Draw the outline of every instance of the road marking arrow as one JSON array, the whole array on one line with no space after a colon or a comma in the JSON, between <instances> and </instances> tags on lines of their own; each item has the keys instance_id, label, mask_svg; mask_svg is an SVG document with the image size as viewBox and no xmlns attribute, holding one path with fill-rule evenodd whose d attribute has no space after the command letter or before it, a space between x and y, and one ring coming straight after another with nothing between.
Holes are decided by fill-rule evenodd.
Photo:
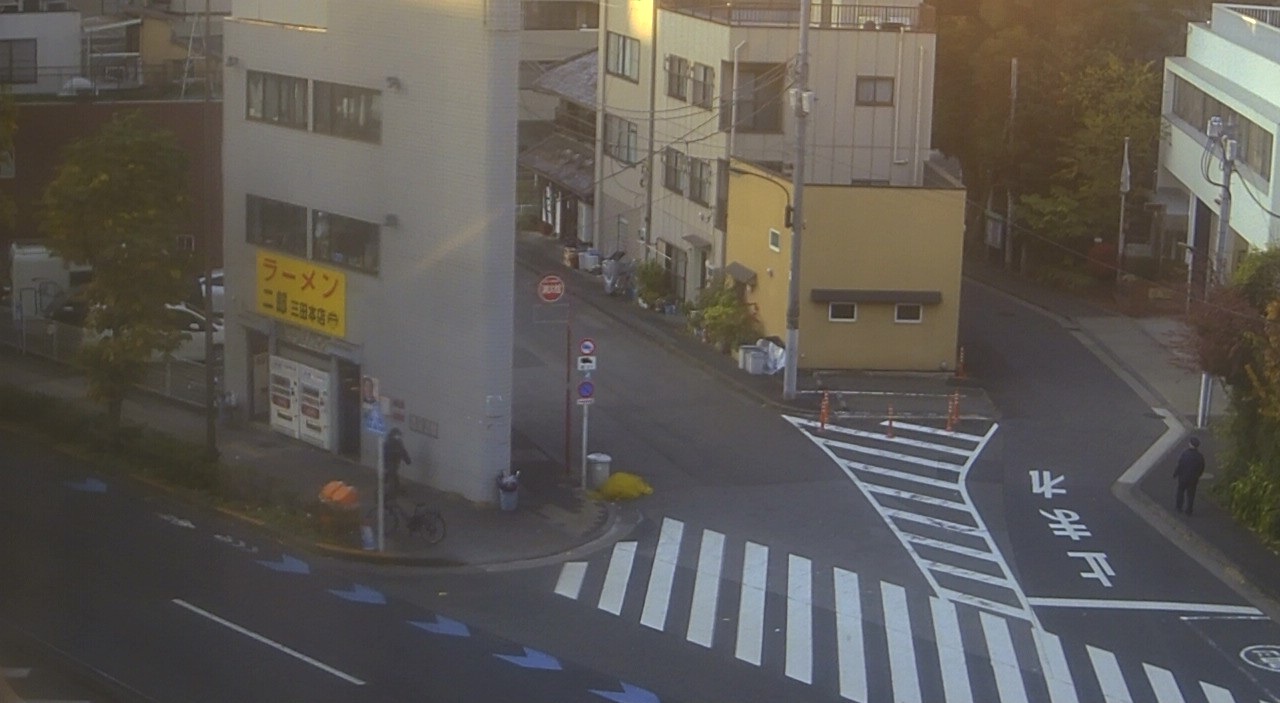
<instances>
[{"instance_id":1,"label":"road marking arrow","mask_svg":"<svg viewBox=\"0 0 1280 703\"><path fill-rule=\"evenodd\" d=\"M274 571L290 573L306 574L310 573L309 565L301 560L286 554L281 556L280 561L276 562L263 560L259 560L258 563Z\"/></svg>"},{"instance_id":2,"label":"road marking arrow","mask_svg":"<svg viewBox=\"0 0 1280 703\"><path fill-rule=\"evenodd\" d=\"M175 526L191 529L195 529L195 524L186 519L170 514L164 514L156 513L163 520Z\"/></svg>"},{"instance_id":3,"label":"road marking arrow","mask_svg":"<svg viewBox=\"0 0 1280 703\"><path fill-rule=\"evenodd\" d=\"M621 692L598 690L589 690L596 695L618 703L660 703L658 696L650 691L622 682L621 685L623 690Z\"/></svg>"},{"instance_id":4,"label":"road marking arrow","mask_svg":"<svg viewBox=\"0 0 1280 703\"><path fill-rule=\"evenodd\" d=\"M105 493L107 489L107 484L99 479L90 477L79 483L70 481L64 482L65 486L77 491L95 493Z\"/></svg>"},{"instance_id":5,"label":"road marking arrow","mask_svg":"<svg viewBox=\"0 0 1280 703\"><path fill-rule=\"evenodd\" d=\"M560 662L555 658L548 654L524 647L524 655L509 655L495 654L495 656L525 668L548 670L553 670L557 671L562 669Z\"/></svg>"},{"instance_id":6,"label":"road marking arrow","mask_svg":"<svg viewBox=\"0 0 1280 703\"><path fill-rule=\"evenodd\" d=\"M409 624L432 633L460 637L469 637L471 634L468 627L464 623L441 616L436 616L436 622L426 621L408 621Z\"/></svg>"},{"instance_id":7,"label":"road marking arrow","mask_svg":"<svg viewBox=\"0 0 1280 703\"><path fill-rule=\"evenodd\" d=\"M355 584L350 591L343 591L336 589L330 589L329 592L334 595L345 600L370 604L385 605L387 602L385 596L378 591L363 585Z\"/></svg>"}]
</instances>

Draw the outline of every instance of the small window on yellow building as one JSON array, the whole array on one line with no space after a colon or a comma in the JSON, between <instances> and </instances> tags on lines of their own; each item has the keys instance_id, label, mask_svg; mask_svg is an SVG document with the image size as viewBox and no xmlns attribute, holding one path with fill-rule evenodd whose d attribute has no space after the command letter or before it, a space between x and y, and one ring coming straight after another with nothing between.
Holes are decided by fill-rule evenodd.
<instances>
[{"instance_id":1,"label":"small window on yellow building","mask_svg":"<svg viewBox=\"0 0 1280 703\"><path fill-rule=\"evenodd\" d=\"M769 229L768 241L769 247L774 251L780 251L780 232L775 229Z\"/></svg>"},{"instance_id":2,"label":"small window on yellow building","mask_svg":"<svg viewBox=\"0 0 1280 703\"><path fill-rule=\"evenodd\" d=\"M850 302L833 302L829 304L829 321L851 322L856 321L857 313L857 304Z\"/></svg>"},{"instance_id":3,"label":"small window on yellow building","mask_svg":"<svg viewBox=\"0 0 1280 703\"><path fill-rule=\"evenodd\" d=\"M922 305L912 303L908 304L900 303L895 305L895 322L902 323L921 323L923 312Z\"/></svg>"}]
</instances>

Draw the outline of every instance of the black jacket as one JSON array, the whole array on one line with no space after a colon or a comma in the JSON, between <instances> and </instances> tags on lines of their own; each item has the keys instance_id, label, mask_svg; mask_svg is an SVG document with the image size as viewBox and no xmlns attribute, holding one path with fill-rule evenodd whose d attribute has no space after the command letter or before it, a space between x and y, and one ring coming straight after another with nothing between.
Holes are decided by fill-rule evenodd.
<instances>
[{"instance_id":1,"label":"black jacket","mask_svg":"<svg viewBox=\"0 0 1280 703\"><path fill-rule=\"evenodd\" d=\"M1203 456L1197 448L1189 447L1181 454L1173 475L1180 481L1188 482L1198 480L1205 470L1205 461Z\"/></svg>"}]
</instances>

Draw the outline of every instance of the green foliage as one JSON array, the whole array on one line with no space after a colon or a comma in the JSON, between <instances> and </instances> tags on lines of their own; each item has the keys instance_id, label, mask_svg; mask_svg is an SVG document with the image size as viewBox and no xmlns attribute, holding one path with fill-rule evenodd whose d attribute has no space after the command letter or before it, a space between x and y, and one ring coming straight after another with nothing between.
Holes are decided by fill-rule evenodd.
<instances>
[{"instance_id":1,"label":"green foliage","mask_svg":"<svg viewBox=\"0 0 1280 703\"><path fill-rule=\"evenodd\" d=\"M1274 299L1280 291L1280 247L1252 253L1243 260L1234 272L1233 279L1234 285L1253 308L1260 311L1265 309L1268 303Z\"/></svg>"},{"instance_id":2,"label":"green foliage","mask_svg":"<svg viewBox=\"0 0 1280 703\"><path fill-rule=\"evenodd\" d=\"M660 301L673 294L671 277L662 262L655 258L640 263L636 268L636 279L638 286L638 295L648 306L653 307Z\"/></svg>"},{"instance_id":3,"label":"green foliage","mask_svg":"<svg viewBox=\"0 0 1280 703\"><path fill-rule=\"evenodd\" d=\"M733 284L727 284L723 278L716 278L700 295L690 312L690 321L703 330L706 340L725 352L739 344L753 342L761 336L761 325L751 306L744 301L740 288Z\"/></svg>"},{"instance_id":4,"label":"green foliage","mask_svg":"<svg viewBox=\"0 0 1280 703\"><path fill-rule=\"evenodd\" d=\"M1280 483L1274 470L1268 470L1260 462L1252 462L1244 473L1228 484L1220 493L1224 498L1225 505L1241 524L1273 545L1280 545Z\"/></svg>"},{"instance_id":5,"label":"green foliage","mask_svg":"<svg viewBox=\"0 0 1280 703\"><path fill-rule=\"evenodd\" d=\"M157 351L170 351L178 345L182 332L167 324L166 303L180 300L187 291L188 255L176 247L177 235L187 230L188 197L187 155L178 147L173 135L150 126L138 112L120 113L96 134L71 144L65 151L63 162L42 197L42 228L51 249L66 260L92 266L94 276L82 294L90 310L87 325L94 333L80 357L89 379L90 397L107 403L109 419L117 423L124 393L141 379L146 361Z\"/></svg>"}]
</instances>

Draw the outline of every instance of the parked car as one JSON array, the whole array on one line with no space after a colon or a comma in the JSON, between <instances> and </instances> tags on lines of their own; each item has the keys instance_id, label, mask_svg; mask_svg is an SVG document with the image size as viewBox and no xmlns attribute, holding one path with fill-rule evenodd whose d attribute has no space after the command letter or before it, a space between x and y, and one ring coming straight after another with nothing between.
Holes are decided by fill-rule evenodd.
<instances>
[{"instance_id":1,"label":"parked car","mask_svg":"<svg viewBox=\"0 0 1280 703\"><path fill-rule=\"evenodd\" d=\"M225 315L224 280L224 269L214 269L211 273L212 288L211 292L212 310L215 315ZM202 274L196 280L198 291L193 299L194 307L201 308L205 289L205 278Z\"/></svg>"},{"instance_id":2,"label":"parked car","mask_svg":"<svg viewBox=\"0 0 1280 703\"><path fill-rule=\"evenodd\" d=\"M186 303L170 303L166 305L168 313L167 318L173 329L181 330L184 334L179 344L169 355L176 359L199 362L205 362L205 318L203 313ZM62 298L47 310L45 315L49 320L84 328L88 312L88 305L83 299L73 295ZM219 354L225 338L224 326L220 320L215 317L213 324L213 342L215 349L215 357ZM157 358L162 358L163 354L157 354Z\"/></svg>"}]
</instances>

